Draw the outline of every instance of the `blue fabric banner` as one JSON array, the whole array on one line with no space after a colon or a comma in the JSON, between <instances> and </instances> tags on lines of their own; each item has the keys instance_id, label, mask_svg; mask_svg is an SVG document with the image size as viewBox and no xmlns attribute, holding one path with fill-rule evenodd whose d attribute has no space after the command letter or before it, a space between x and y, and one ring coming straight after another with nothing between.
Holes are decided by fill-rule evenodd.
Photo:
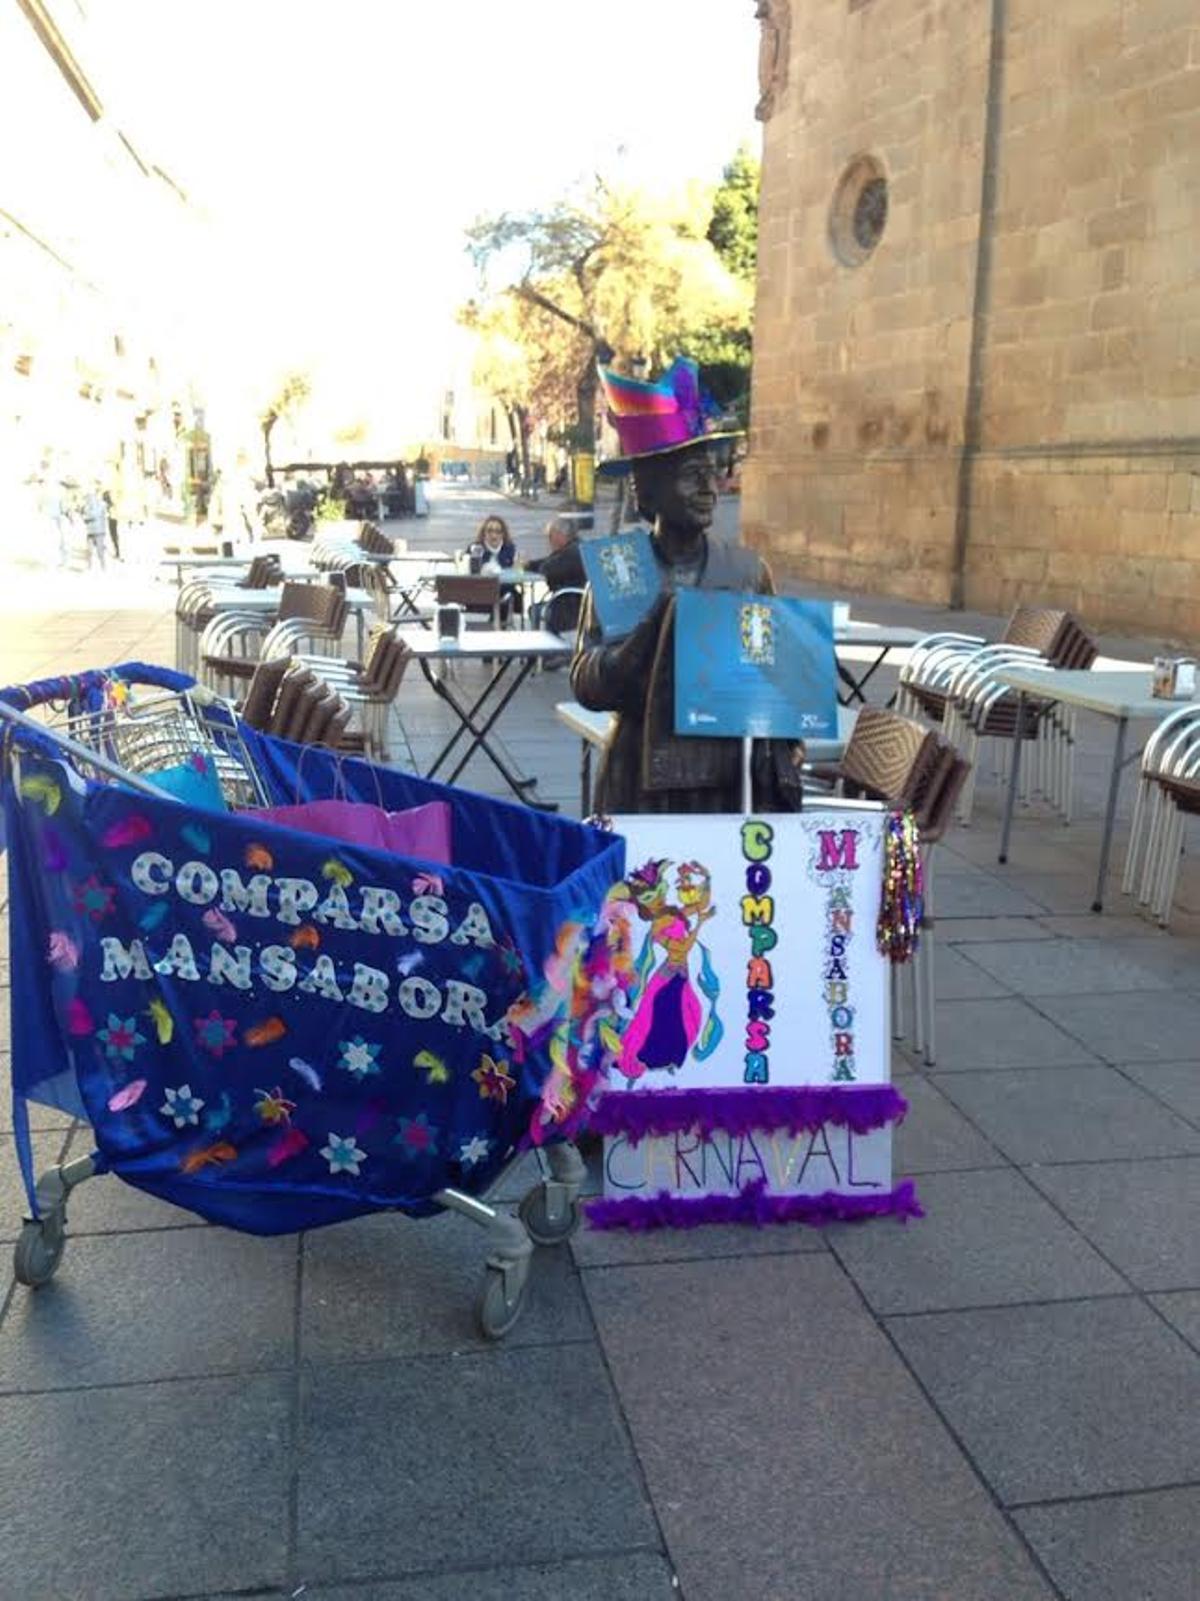
<instances>
[{"instance_id":1,"label":"blue fabric banner","mask_svg":"<svg viewBox=\"0 0 1200 1601\"><path fill-rule=\"evenodd\" d=\"M438 800L451 808L452 866L361 848L250 816L194 807L84 780L41 739L26 742L4 800L10 853L14 1092L87 1117L103 1164L130 1182L214 1220L262 1234L311 1227L382 1207L425 1213L439 1188L485 1191L529 1131L550 1067L549 1050L513 1050L508 1013L544 983L567 927L592 927L608 889L625 869L621 839L523 808L246 732L248 748L276 804L338 796L396 812Z\"/></svg>"}]
</instances>

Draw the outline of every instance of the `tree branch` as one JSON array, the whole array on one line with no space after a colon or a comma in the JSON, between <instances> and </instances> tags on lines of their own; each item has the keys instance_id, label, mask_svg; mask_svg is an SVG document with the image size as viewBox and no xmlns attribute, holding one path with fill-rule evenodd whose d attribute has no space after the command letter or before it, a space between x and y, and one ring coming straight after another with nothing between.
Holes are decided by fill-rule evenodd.
<instances>
[{"instance_id":1,"label":"tree branch","mask_svg":"<svg viewBox=\"0 0 1200 1601\"><path fill-rule=\"evenodd\" d=\"M575 315L568 312L532 286L526 283L509 286L507 292L515 295L538 307L580 331L596 344L604 343L593 326Z\"/></svg>"}]
</instances>

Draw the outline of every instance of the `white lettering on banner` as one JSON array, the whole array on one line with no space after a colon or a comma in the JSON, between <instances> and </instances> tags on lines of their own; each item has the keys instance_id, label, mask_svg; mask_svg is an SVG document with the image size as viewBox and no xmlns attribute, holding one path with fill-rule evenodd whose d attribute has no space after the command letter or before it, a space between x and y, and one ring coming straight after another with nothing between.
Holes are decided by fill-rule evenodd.
<instances>
[{"instance_id":1,"label":"white lettering on banner","mask_svg":"<svg viewBox=\"0 0 1200 1601\"><path fill-rule=\"evenodd\" d=\"M209 983L217 985L228 983L240 990L250 990L252 982L252 950L249 946L238 945L232 949L215 942L211 948L208 978Z\"/></svg>"},{"instance_id":2,"label":"white lettering on banner","mask_svg":"<svg viewBox=\"0 0 1200 1601\"><path fill-rule=\"evenodd\" d=\"M345 931L358 931L399 940L410 936L420 944L450 943L482 949L494 948L495 940L485 908L477 901L470 902L460 921L452 927L448 901L437 895L415 895L409 904L405 923L403 902L397 892L384 886L362 885L349 890L341 884L320 887L306 879L257 873L247 883L236 868L214 869L205 862L190 860L178 867L158 851L141 852L129 867L133 884L143 895L164 896L172 890L188 905L203 906L219 902L222 911L273 919L294 929L306 918ZM276 910L270 906L273 891Z\"/></svg>"},{"instance_id":3,"label":"white lettering on banner","mask_svg":"<svg viewBox=\"0 0 1200 1601\"><path fill-rule=\"evenodd\" d=\"M294 987L298 976L295 951L287 947L272 945L263 948L260 953L260 965L263 981L267 988L275 992L284 992Z\"/></svg>"},{"instance_id":4,"label":"white lettering on banner","mask_svg":"<svg viewBox=\"0 0 1200 1601\"><path fill-rule=\"evenodd\" d=\"M236 869L223 869L220 874L221 886L221 907L225 912L234 911L258 918L269 918L271 914L268 898L271 881L267 875L255 874L247 886Z\"/></svg>"},{"instance_id":5,"label":"white lettering on banner","mask_svg":"<svg viewBox=\"0 0 1200 1601\"><path fill-rule=\"evenodd\" d=\"M141 940L133 939L127 949L118 937L103 937L100 942L103 958L103 966L100 976L101 982L111 982L133 976L140 980L148 980L153 976Z\"/></svg>"}]
</instances>

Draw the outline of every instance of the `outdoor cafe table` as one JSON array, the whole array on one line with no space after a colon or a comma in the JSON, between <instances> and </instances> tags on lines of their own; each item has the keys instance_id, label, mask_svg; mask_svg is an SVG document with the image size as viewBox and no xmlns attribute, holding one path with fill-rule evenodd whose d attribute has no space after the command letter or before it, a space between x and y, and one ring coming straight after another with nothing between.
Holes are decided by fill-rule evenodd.
<instances>
[{"instance_id":1,"label":"outdoor cafe table","mask_svg":"<svg viewBox=\"0 0 1200 1601\"><path fill-rule=\"evenodd\" d=\"M1021 729L1026 699L1042 703L1059 704L1089 711L1115 722L1116 728L1094 899L1091 910L1100 913L1111 847L1120 778L1124 767L1139 757L1140 751L1124 755L1129 721L1135 720L1161 721L1179 708L1179 702L1152 697L1152 670L1148 667L1113 670L1061 670L1049 672L1007 667L993 670L994 679L1017 694L1016 727ZM1013 740L1013 753L999 849L999 862L1007 863L1023 741L1019 738Z\"/></svg>"},{"instance_id":2,"label":"outdoor cafe table","mask_svg":"<svg viewBox=\"0 0 1200 1601\"><path fill-rule=\"evenodd\" d=\"M433 632L400 631L399 636L416 659L429 686L453 711L459 724L424 776L433 779L451 760L464 738L468 740L465 753L459 756L446 781L455 783L476 750L482 749L517 798L540 810L557 810L557 803L538 800L530 793L538 781L515 772L495 746L491 737L494 727L524 681L537 665L571 656L571 644L548 630L503 630L482 629L466 631L459 640L442 640ZM491 662L494 671L482 691L470 702L456 695L446 680L433 671L435 663L459 660L483 660Z\"/></svg>"},{"instance_id":3,"label":"outdoor cafe table","mask_svg":"<svg viewBox=\"0 0 1200 1601\"><path fill-rule=\"evenodd\" d=\"M557 703L555 707L556 716L570 732L577 734L581 741L580 783L581 787L581 816L586 817L591 813L592 765L593 750L605 750L616 723L616 714L608 711L592 711L572 700ZM858 714L857 710L839 705L837 738L805 740L806 759L822 763L835 762L840 759L851 736Z\"/></svg>"},{"instance_id":4,"label":"outdoor cafe table","mask_svg":"<svg viewBox=\"0 0 1200 1601\"><path fill-rule=\"evenodd\" d=\"M865 704L867 685L893 649L909 649L926 636L927 630L858 621L847 621L834 624L834 638L838 675L846 691L839 694L840 703L846 707L856 702ZM855 671L843 658L843 652L850 647L865 647L876 652L865 671Z\"/></svg>"}]
</instances>

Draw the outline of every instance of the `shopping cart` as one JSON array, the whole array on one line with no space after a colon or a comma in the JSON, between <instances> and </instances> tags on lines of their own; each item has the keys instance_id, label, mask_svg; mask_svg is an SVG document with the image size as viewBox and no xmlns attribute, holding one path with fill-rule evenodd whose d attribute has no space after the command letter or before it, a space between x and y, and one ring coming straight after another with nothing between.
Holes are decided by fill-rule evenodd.
<instances>
[{"instance_id":1,"label":"shopping cart","mask_svg":"<svg viewBox=\"0 0 1200 1601\"><path fill-rule=\"evenodd\" d=\"M501 1338L521 1313L534 1243L560 1243L576 1227L583 1165L573 1145L554 1136L568 1125L553 1064L563 1062L572 1022L562 951L594 933L607 889L623 874L623 842L592 828L255 732L185 675L130 663L0 692L11 955L14 1131L30 1209L14 1254L17 1280L33 1287L50 1279L63 1253L68 1197L80 1182L104 1171L214 1222L262 1235L321 1226L382 1209L423 1217L448 1208L488 1227L488 1251L477 1317L486 1336ZM34 1179L27 1102L33 1100L88 1121L96 1151ZM533 1134L548 1173L510 1216L483 1200ZM360 840L390 828L391 850ZM536 1034L511 1025L513 1016L539 1018Z\"/></svg>"}]
</instances>

